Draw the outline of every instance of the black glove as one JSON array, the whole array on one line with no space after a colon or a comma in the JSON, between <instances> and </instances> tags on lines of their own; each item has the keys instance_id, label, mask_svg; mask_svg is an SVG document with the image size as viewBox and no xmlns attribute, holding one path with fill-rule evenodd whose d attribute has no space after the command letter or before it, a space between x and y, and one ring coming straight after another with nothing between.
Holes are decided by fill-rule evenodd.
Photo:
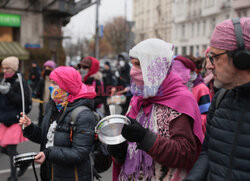
<instances>
[{"instance_id":1,"label":"black glove","mask_svg":"<svg viewBox=\"0 0 250 181\"><path fill-rule=\"evenodd\" d=\"M125 161L127 150L128 144L125 140L125 142L115 145L107 145L108 152L109 152L111 156L115 158L118 161L116 162L123 163Z\"/></svg>"},{"instance_id":2,"label":"black glove","mask_svg":"<svg viewBox=\"0 0 250 181\"><path fill-rule=\"evenodd\" d=\"M130 142L135 142L140 143L142 140L144 136L148 130L149 129L144 128L141 124L136 121L136 120L129 117L128 117L131 122L129 125L124 124L124 126L122 130L122 136L127 140Z\"/></svg>"}]
</instances>

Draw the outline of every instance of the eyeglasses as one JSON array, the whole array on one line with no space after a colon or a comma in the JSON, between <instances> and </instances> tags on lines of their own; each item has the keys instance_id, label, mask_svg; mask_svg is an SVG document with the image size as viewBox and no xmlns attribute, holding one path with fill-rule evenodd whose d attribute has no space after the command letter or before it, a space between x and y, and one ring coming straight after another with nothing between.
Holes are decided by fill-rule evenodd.
<instances>
[{"instance_id":1,"label":"eyeglasses","mask_svg":"<svg viewBox=\"0 0 250 181\"><path fill-rule=\"evenodd\" d=\"M207 55L212 65L214 65L214 58L217 57L218 57L229 52L226 51L225 52L218 54L211 55L211 53L208 53Z\"/></svg>"}]
</instances>

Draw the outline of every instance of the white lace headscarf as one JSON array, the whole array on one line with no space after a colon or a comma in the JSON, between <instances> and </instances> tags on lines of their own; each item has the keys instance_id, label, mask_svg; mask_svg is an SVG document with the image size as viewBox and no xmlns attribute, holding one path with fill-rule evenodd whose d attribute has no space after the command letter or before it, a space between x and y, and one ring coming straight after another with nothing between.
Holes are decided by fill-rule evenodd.
<instances>
[{"instance_id":1,"label":"white lace headscarf","mask_svg":"<svg viewBox=\"0 0 250 181\"><path fill-rule=\"evenodd\" d=\"M158 89L162 83L166 76L168 72L171 65L173 55L173 51L174 47L173 44L171 44L159 39L155 39L151 38L153 39L148 39L143 41L139 43L135 46L129 51L129 55L130 57L138 59L140 62L144 84L144 91L143 98L154 97L157 93Z\"/></svg>"}]
</instances>

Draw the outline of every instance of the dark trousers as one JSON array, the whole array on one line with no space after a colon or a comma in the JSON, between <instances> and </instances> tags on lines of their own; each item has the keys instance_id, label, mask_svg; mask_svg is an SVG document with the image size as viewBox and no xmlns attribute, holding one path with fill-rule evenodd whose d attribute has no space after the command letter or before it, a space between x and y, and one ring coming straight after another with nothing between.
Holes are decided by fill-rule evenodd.
<instances>
[{"instance_id":1,"label":"dark trousers","mask_svg":"<svg viewBox=\"0 0 250 181\"><path fill-rule=\"evenodd\" d=\"M14 167L13 160L13 156L17 155L18 154L17 151L17 145L8 145L5 147L0 147L1 153L7 154L9 156L10 162L10 166L11 172L10 176L12 179L16 179L17 177L16 171L16 167Z\"/></svg>"}]
</instances>

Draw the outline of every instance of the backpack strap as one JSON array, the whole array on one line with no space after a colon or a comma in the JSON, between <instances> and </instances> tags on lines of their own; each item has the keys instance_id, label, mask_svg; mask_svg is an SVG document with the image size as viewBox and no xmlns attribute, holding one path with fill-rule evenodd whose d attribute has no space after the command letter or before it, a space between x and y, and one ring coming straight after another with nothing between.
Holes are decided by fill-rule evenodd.
<instances>
[{"instance_id":1,"label":"backpack strap","mask_svg":"<svg viewBox=\"0 0 250 181\"><path fill-rule=\"evenodd\" d=\"M219 106L222 100L225 96L228 91L227 89L221 89L218 96L216 100L216 104L215 108L217 109Z\"/></svg>"},{"instance_id":2,"label":"backpack strap","mask_svg":"<svg viewBox=\"0 0 250 181\"><path fill-rule=\"evenodd\" d=\"M76 121L77 117L80 112L84 110L89 109L88 107L84 106L80 106L76 108L72 111L71 116L71 122L69 122L73 125Z\"/></svg>"},{"instance_id":3,"label":"backpack strap","mask_svg":"<svg viewBox=\"0 0 250 181\"><path fill-rule=\"evenodd\" d=\"M74 125L76 121L77 117L81 111L82 112L84 110L90 109L88 107L84 106L80 106L76 108L72 111L71 115L70 126L70 140L72 143L73 130L74 132L73 128L74 130Z\"/></svg>"}]
</instances>

